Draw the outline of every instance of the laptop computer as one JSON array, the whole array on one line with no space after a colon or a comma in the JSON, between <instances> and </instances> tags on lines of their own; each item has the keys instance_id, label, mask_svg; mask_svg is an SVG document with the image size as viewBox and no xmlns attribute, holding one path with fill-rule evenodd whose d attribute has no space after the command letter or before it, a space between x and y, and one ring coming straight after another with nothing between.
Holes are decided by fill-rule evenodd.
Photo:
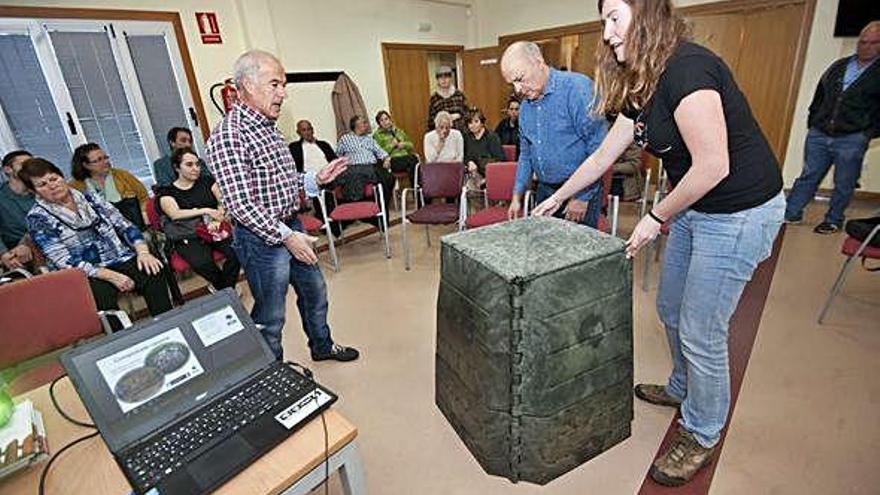
<instances>
[{"instance_id":1,"label":"laptop computer","mask_svg":"<svg viewBox=\"0 0 880 495\"><path fill-rule=\"evenodd\" d=\"M62 355L61 361L114 458L137 494L208 493L236 474L336 401L337 396L285 363L277 361L235 293L228 288L94 342L78 346Z\"/></svg>"}]
</instances>

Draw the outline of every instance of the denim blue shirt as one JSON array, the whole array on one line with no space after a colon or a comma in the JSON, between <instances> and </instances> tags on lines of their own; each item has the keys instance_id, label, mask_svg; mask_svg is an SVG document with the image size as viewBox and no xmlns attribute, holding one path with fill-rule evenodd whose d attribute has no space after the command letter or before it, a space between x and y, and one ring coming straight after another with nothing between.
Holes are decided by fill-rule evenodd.
<instances>
[{"instance_id":1,"label":"denim blue shirt","mask_svg":"<svg viewBox=\"0 0 880 495\"><path fill-rule=\"evenodd\" d=\"M859 69L857 62L857 56L853 55L847 64L846 69L842 83L843 90L846 91L849 86L854 82L869 68L877 61L876 57Z\"/></svg>"},{"instance_id":2,"label":"denim blue shirt","mask_svg":"<svg viewBox=\"0 0 880 495\"><path fill-rule=\"evenodd\" d=\"M540 98L522 101L519 115L520 131L520 154L514 192L522 195L529 185L533 173L541 183L558 184L567 180L584 160L597 149L607 133L606 119L592 116L590 111L593 94L593 82L583 74L550 70L549 79ZM585 201L591 199L602 183L598 180L596 184L574 196L580 200Z\"/></svg>"}]
</instances>

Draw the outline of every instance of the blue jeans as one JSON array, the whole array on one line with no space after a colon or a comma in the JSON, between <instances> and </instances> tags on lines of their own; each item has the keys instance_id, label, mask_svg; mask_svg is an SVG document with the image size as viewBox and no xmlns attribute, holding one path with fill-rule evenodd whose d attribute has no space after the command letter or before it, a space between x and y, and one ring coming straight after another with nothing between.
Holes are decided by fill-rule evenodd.
<instances>
[{"instance_id":1,"label":"blue jeans","mask_svg":"<svg viewBox=\"0 0 880 495\"><path fill-rule=\"evenodd\" d=\"M326 285L318 265L309 265L296 260L283 244L275 246L269 245L251 231L240 225L234 229L233 247L242 266L255 302L251 314L253 321L263 326L261 332L270 348L278 359L282 359L281 333L285 322L286 298L289 284L293 286L297 296L297 305L310 350L314 353L327 353L333 344L327 320L328 308ZM297 220L289 224L294 230L302 231L301 223Z\"/></svg>"},{"instance_id":2,"label":"blue jeans","mask_svg":"<svg viewBox=\"0 0 880 495\"><path fill-rule=\"evenodd\" d=\"M677 215L671 224L667 248L665 253L657 299L657 307L660 318L666 329L673 367L666 389L668 394L682 401L680 424L706 448L717 443L726 420L730 401L730 384L728 354L728 326L743 290L758 264L769 256L782 221L785 205L784 196L780 194L757 207L730 214L709 214L688 210Z\"/></svg>"},{"instance_id":3,"label":"blue jeans","mask_svg":"<svg viewBox=\"0 0 880 495\"><path fill-rule=\"evenodd\" d=\"M587 189L589 197L588 202L587 211L581 224L589 226L593 228L597 228L601 210L602 197L601 199L602 184L601 181L597 181ZM535 193L536 204L539 204L553 194L558 189L544 183L538 182ZM564 213L567 202L564 202L560 208L552 215L558 218L564 218Z\"/></svg>"},{"instance_id":4,"label":"blue jeans","mask_svg":"<svg viewBox=\"0 0 880 495\"><path fill-rule=\"evenodd\" d=\"M817 189L833 163L835 167L834 176L834 188L828 210L823 221L840 226L844 221L844 213L849 203L862 170L863 159L868 146L869 140L866 134L861 132L834 137L830 136L819 130L810 128L808 132L804 149L805 163L802 173L796 180L788 196L785 218L789 220L800 220L804 208L813 198Z\"/></svg>"}]
</instances>

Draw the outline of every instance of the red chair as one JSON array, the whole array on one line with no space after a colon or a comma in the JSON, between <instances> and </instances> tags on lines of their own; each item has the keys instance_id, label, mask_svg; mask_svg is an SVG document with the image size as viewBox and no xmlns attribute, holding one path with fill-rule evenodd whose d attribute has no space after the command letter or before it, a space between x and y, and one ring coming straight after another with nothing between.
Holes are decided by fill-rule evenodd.
<instances>
[{"instance_id":1,"label":"red chair","mask_svg":"<svg viewBox=\"0 0 880 495\"><path fill-rule=\"evenodd\" d=\"M447 225L455 223L459 223L459 230L463 229L463 215L462 210L467 192L464 186L464 164L459 162L447 163L436 162L417 166L415 173L418 187L404 189L401 194L402 241L405 254L405 269L410 271L410 254L407 236L407 224L411 223L425 226L427 245L431 245L428 227L432 225ZM424 206L406 215L406 196L409 191L413 192L415 202ZM455 203L427 203L433 198L455 198Z\"/></svg>"},{"instance_id":2,"label":"red chair","mask_svg":"<svg viewBox=\"0 0 880 495\"><path fill-rule=\"evenodd\" d=\"M466 216L465 221L466 228L475 228L503 222L508 220L508 208L506 204L490 206L490 203L504 202L509 203L512 199L516 176L517 163L512 161L490 163L486 164L486 188L483 192L486 204L484 209L472 215L468 215L467 195L465 195L462 210Z\"/></svg>"},{"instance_id":3,"label":"red chair","mask_svg":"<svg viewBox=\"0 0 880 495\"><path fill-rule=\"evenodd\" d=\"M517 160L516 151L516 145L502 145L503 153L504 151L505 161L510 162L514 162Z\"/></svg>"},{"instance_id":4,"label":"red chair","mask_svg":"<svg viewBox=\"0 0 880 495\"><path fill-rule=\"evenodd\" d=\"M327 221L324 226L335 271L339 271L339 264L335 248L334 238L332 233L330 221L340 222L340 233L342 227L341 222L376 218L381 225L380 229L383 235L385 252L385 257L390 258L391 254L388 236L388 219L385 199L382 187L377 184L367 184L364 190L365 200L339 204L343 188L338 186L332 190L325 189L321 191L320 204L323 216ZM326 195L333 194L336 201L336 205L329 215L326 209Z\"/></svg>"},{"instance_id":5,"label":"red chair","mask_svg":"<svg viewBox=\"0 0 880 495\"><path fill-rule=\"evenodd\" d=\"M880 247L871 246L872 239L880 238L880 225L876 225L863 242L853 237L847 236L841 248L841 252L847 257L829 294L829 296L818 317L818 323L822 324L827 312L831 305L833 300L839 292L856 259L861 258L864 265L866 259L880 259Z\"/></svg>"},{"instance_id":6,"label":"red chair","mask_svg":"<svg viewBox=\"0 0 880 495\"><path fill-rule=\"evenodd\" d=\"M171 268L171 272L166 272L166 277L170 290L173 299L176 304L180 305L184 304L184 300L176 278L173 274L182 274L191 271L191 267L185 259L173 250L171 246L168 242L164 242L158 250L164 265ZM162 229L160 216L156 206L157 197L151 197L147 199L146 210L150 227L154 232L163 233ZM220 252L216 250L212 250L212 257L215 263L221 263L226 257Z\"/></svg>"},{"instance_id":7,"label":"red chair","mask_svg":"<svg viewBox=\"0 0 880 495\"><path fill-rule=\"evenodd\" d=\"M3 343L0 347L0 368L15 376L9 382L9 392L13 395L34 389L65 374L58 360L59 351L82 340L95 337L112 331L108 316L116 317L125 328L132 324L124 311L98 311L86 275L79 269L64 269L0 286L0 326L3 330Z\"/></svg>"}]
</instances>

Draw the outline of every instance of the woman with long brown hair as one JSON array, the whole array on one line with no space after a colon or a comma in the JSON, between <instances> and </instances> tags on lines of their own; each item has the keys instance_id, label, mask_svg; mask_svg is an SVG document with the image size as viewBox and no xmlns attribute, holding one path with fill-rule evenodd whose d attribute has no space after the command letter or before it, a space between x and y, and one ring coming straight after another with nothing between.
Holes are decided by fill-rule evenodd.
<instances>
[{"instance_id":1,"label":"woman with long brown hair","mask_svg":"<svg viewBox=\"0 0 880 495\"><path fill-rule=\"evenodd\" d=\"M689 41L687 26L668 0L599 0L604 42L599 48L597 76L598 96L593 112L619 114L605 140L558 191L535 209L534 215L552 214L566 198L599 179L632 141L661 159L674 188L639 221L627 243L627 256L634 256L640 248L657 236L663 223L669 222L670 231L657 298L658 313L665 326L674 366L666 385L638 384L634 395L650 403L681 408L680 428L676 439L651 468L652 479L664 485L683 485L710 461L728 414L730 395L727 336L730 318L758 263L768 257L782 221L785 206L779 165L725 62L709 50Z\"/></svg>"}]
</instances>

